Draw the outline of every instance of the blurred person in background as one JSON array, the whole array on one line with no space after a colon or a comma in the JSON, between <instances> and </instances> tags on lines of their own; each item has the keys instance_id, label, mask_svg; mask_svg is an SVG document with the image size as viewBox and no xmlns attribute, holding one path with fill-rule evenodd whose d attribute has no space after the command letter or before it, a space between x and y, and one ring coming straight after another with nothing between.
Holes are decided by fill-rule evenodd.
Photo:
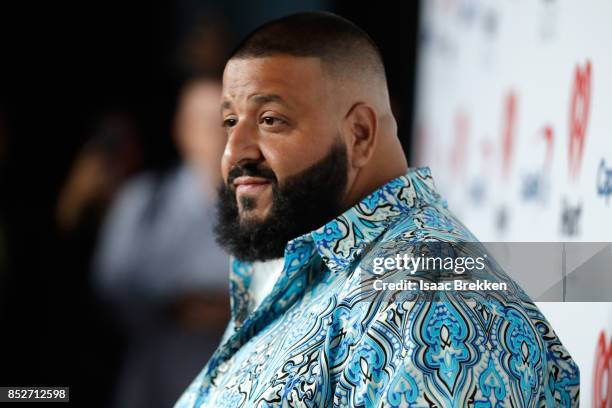
<instances>
[{"instance_id":1,"label":"blurred person in background","mask_svg":"<svg viewBox=\"0 0 612 408\"><path fill-rule=\"evenodd\" d=\"M218 79L196 78L187 82L181 91L175 122L175 141L184 162L163 175L145 173L128 182L120 192L109 213L101 233L94 263L95 281L101 293L116 309L126 329L128 348L116 386L113 407L157 407L170 406L180 394L186 382L198 372L202 360L206 360L215 348L229 318L228 283L228 257L214 242L213 228L215 187L221 181L220 160L226 137L217 117L221 88Z\"/></svg>"},{"instance_id":2,"label":"blurred person in background","mask_svg":"<svg viewBox=\"0 0 612 408\"><path fill-rule=\"evenodd\" d=\"M221 182L220 161L226 138L218 117L218 106L221 90L220 77L230 34L221 15L201 12L180 41L177 58L178 70L187 80L181 85L173 122L173 140L181 160L173 166L152 169L129 181L115 200L102 229L93 263L94 285L121 324L127 346L114 387L112 407L169 407L181 393L185 383L198 372L201 359L207 359L215 348L229 318L228 281L228 257L215 243L212 234L213 207L216 187Z\"/></svg>"}]
</instances>

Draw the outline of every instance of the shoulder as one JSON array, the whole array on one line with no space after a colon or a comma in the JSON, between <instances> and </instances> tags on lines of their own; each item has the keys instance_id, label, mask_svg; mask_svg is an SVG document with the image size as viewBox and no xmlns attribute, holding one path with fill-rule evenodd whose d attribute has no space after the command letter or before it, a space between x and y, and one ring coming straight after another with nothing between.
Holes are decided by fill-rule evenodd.
<instances>
[{"instance_id":1,"label":"shoulder","mask_svg":"<svg viewBox=\"0 0 612 408\"><path fill-rule=\"evenodd\" d=\"M493 402L497 400L515 406L531 406L542 404L549 406L576 406L578 402L579 370L544 317L533 303L504 297L499 294L459 293L420 294L397 292L373 295L363 302L369 302L368 315L363 320L365 327L359 339L351 348L343 378L337 389L355 403L366 398L372 398L374 402L397 406L394 402L402 401L419 405L434 402L439 406L467 406L470 401Z\"/></svg>"},{"instance_id":2,"label":"shoulder","mask_svg":"<svg viewBox=\"0 0 612 408\"><path fill-rule=\"evenodd\" d=\"M446 209L435 205L423 204L397 222L365 253L351 276L352 286L360 293L351 297L368 308L353 304L355 310L367 310L367 314L361 317L363 328L347 362L347 373L339 387L356 401L367 396L360 394L364 381L371 387L370 394L392 406L395 400L427 405L433 402L440 406L462 406L471 401L491 402L495 400L519 406L542 404L554 406L574 406L578 404L579 370L543 315L517 284L490 258L483 268L458 276L460 281L475 282L482 280L507 283L507 290L469 290L421 289L419 281L437 284L454 280L453 275L432 267L419 269L414 275L407 266L397 264L407 257L439 256L455 262L467 256L477 257L486 254L485 249L461 223ZM383 290L373 288L376 281L396 284ZM401 286L401 282L416 282L412 289ZM473 238L473 242L464 242L465 238ZM405 391L412 387L411 395Z\"/></svg>"},{"instance_id":3,"label":"shoulder","mask_svg":"<svg viewBox=\"0 0 612 408\"><path fill-rule=\"evenodd\" d=\"M449 281L449 277L435 270L421 270L415 276L395 265L379 274L374 271L372 258L378 255L395 263L398 255L414 254L415 245L426 245L425 250L445 251L454 246L449 243L429 242L411 243L407 240L395 239L381 244L378 252L368 253L352 276L360 283L354 285L360 292L357 303L363 303L367 308L354 304L354 310L367 310L367 314L362 316L363 328L347 362L348 372L340 387L355 398L361 398L357 386L364 381L376 390L377 400L393 406L393 402L410 396L401 392L402 387L412 387L411 399L404 401L424 405L434 402L439 406L463 406L476 400L486 403L496 400L515 406L533 406L540 403L549 406L577 406L580 371L544 316L519 287L492 262L484 270L464 277L464 281L476 281L481 278L508 283L508 290L470 290L422 289L419 282L437 283ZM374 281L396 284L391 287L374 289ZM401 282L416 282L414 287L401 286ZM456 253L451 259L459 259Z\"/></svg>"}]
</instances>

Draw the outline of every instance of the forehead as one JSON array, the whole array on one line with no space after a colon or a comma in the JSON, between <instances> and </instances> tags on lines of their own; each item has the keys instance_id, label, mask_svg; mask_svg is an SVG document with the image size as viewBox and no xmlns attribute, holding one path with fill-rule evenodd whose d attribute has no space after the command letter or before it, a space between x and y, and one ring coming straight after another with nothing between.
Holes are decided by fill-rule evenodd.
<instances>
[{"instance_id":1,"label":"forehead","mask_svg":"<svg viewBox=\"0 0 612 408\"><path fill-rule=\"evenodd\" d=\"M324 98L326 84L321 63L318 58L310 57L298 57L282 55L265 57L232 59L226 65L223 77L223 100L238 103L248 100L256 95L277 95L286 102L297 106L319 102Z\"/></svg>"}]
</instances>

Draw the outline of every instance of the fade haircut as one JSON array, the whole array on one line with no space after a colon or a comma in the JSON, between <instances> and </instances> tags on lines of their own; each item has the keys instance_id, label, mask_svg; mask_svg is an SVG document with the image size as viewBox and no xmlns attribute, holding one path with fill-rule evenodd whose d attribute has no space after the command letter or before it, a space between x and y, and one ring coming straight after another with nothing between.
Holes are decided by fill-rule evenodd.
<instances>
[{"instance_id":1,"label":"fade haircut","mask_svg":"<svg viewBox=\"0 0 612 408\"><path fill-rule=\"evenodd\" d=\"M257 58L278 55L286 55L300 57L316 57L321 61L323 70L338 78L346 78L347 74L362 72L380 79L386 84L385 72L382 57L379 49L367 33L350 21L332 13L324 12L299 12L267 23L258 28L246 37L232 53L229 59L240 59Z\"/></svg>"}]
</instances>

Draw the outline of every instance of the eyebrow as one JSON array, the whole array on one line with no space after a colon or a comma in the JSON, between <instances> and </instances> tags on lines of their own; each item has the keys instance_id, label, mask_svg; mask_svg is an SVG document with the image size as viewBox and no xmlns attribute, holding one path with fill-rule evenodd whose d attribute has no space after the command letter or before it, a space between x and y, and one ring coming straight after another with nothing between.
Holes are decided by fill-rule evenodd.
<instances>
[{"instance_id":1,"label":"eyebrow","mask_svg":"<svg viewBox=\"0 0 612 408\"><path fill-rule=\"evenodd\" d=\"M281 104L291 110L291 106L287 102L287 101L280 96L275 94L256 94L249 97L250 102L252 102L258 105L262 105L268 103L275 102ZM232 102L228 100L224 100L221 105L221 109L222 111L226 109L231 109L233 106Z\"/></svg>"},{"instance_id":2,"label":"eyebrow","mask_svg":"<svg viewBox=\"0 0 612 408\"><path fill-rule=\"evenodd\" d=\"M274 102L278 103L288 108L289 108L289 106L287 102L280 96L275 94L256 94L250 97L250 99L255 103L259 105L262 105L267 103Z\"/></svg>"},{"instance_id":3,"label":"eyebrow","mask_svg":"<svg viewBox=\"0 0 612 408\"><path fill-rule=\"evenodd\" d=\"M221 105L221 111L225 110L226 109L231 109L233 105L231 101L227 100L224 100Z\"/></svg>"}]
</instances>

